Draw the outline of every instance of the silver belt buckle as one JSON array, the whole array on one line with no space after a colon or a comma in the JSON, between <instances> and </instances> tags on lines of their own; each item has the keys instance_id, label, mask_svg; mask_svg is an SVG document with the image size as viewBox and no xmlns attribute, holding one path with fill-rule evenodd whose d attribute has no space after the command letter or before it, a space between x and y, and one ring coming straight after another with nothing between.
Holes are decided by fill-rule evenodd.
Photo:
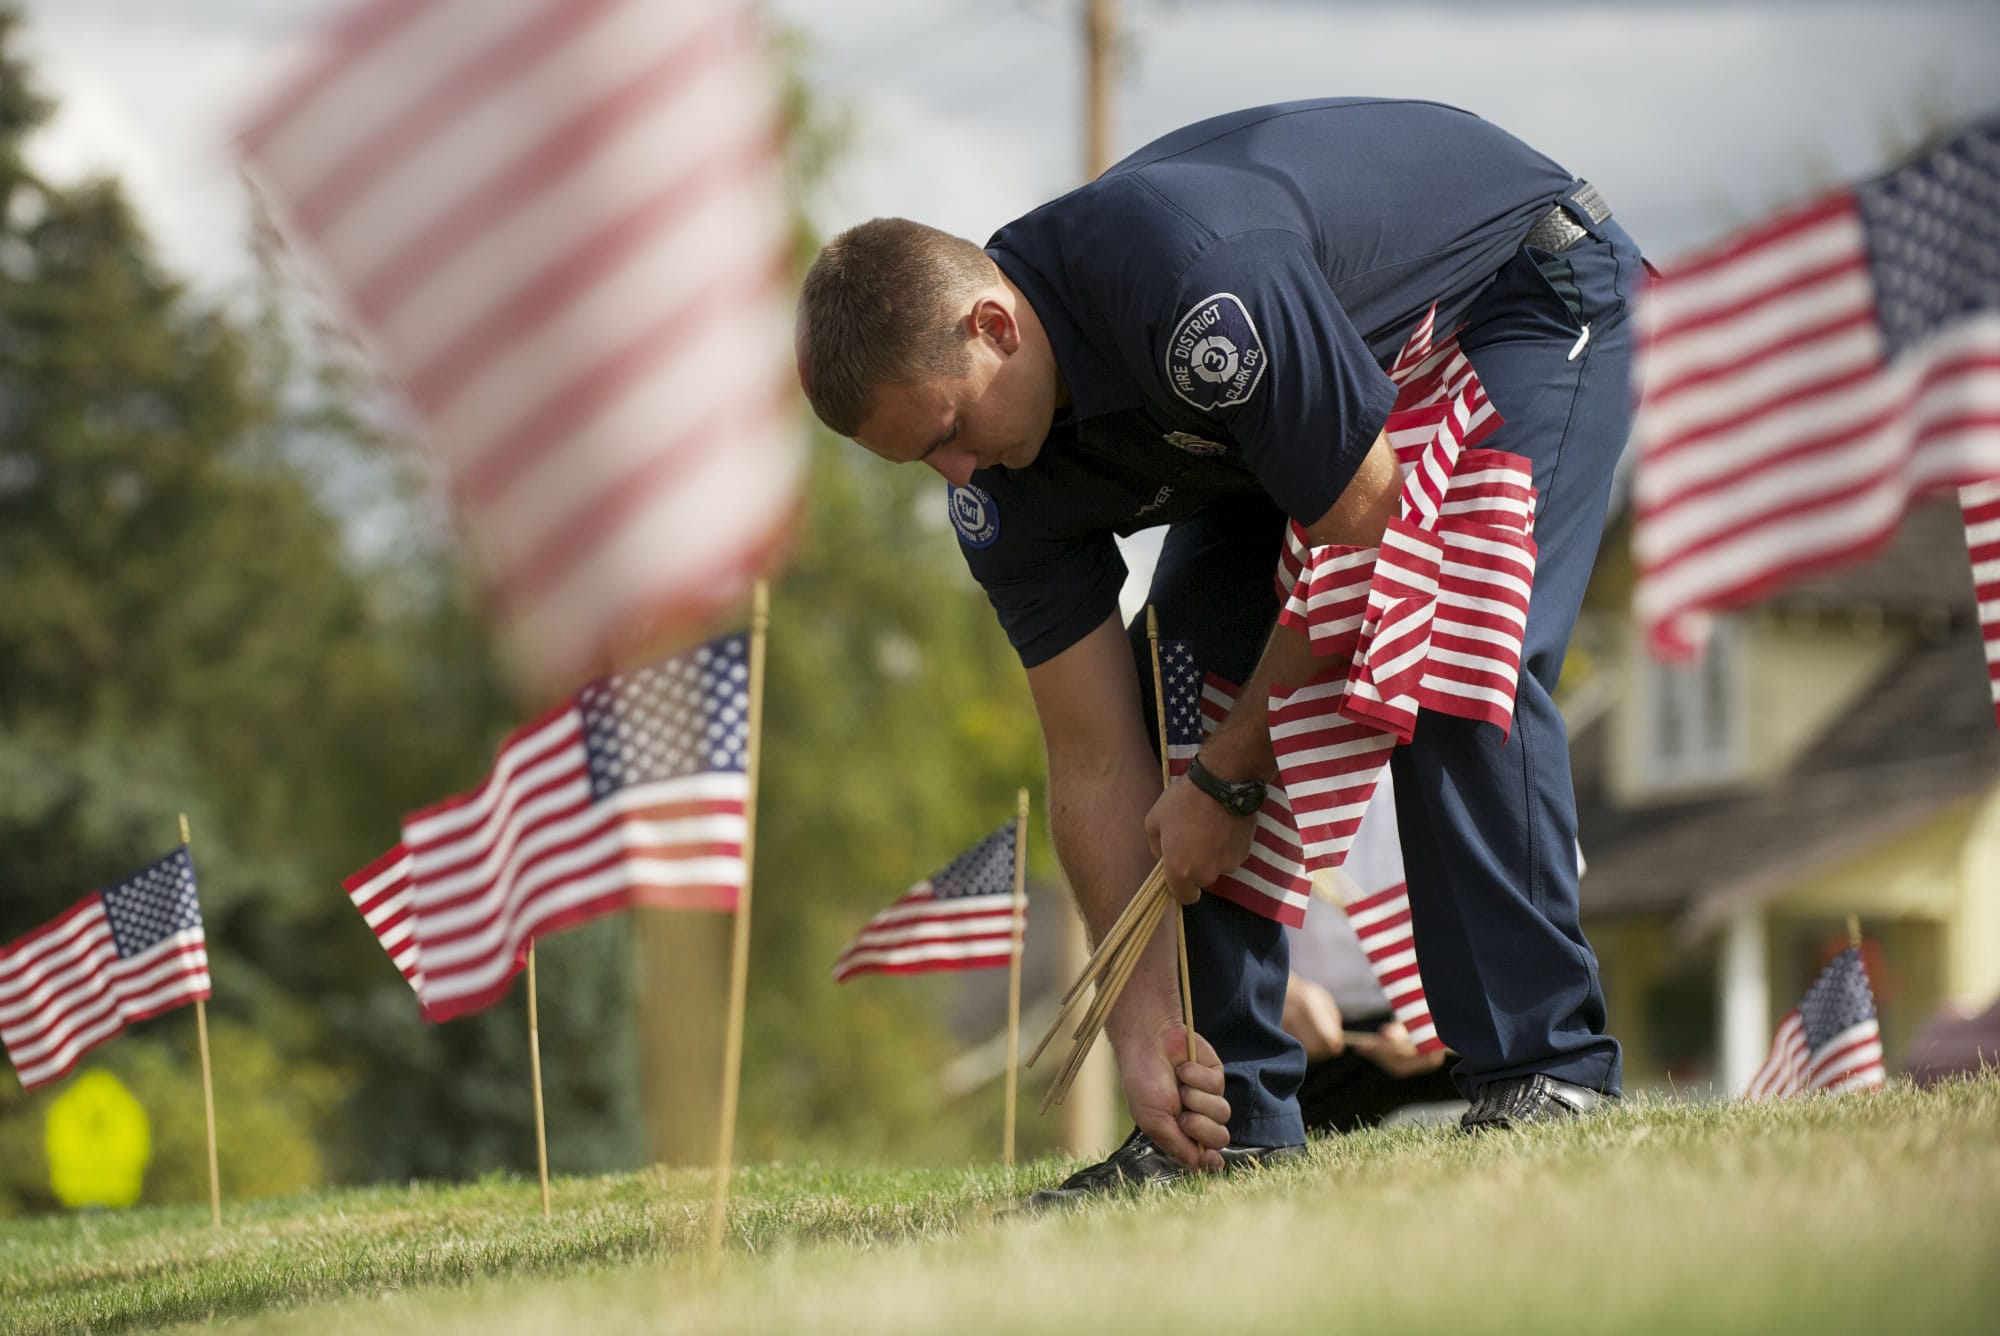
<instances>
[{"instance_id":1,"label":"silver belt buckle","mask_svg":"<svg viewBox=\"0 0 2000 1336\"><path fill-rule=\"evenodd\" d=\"M1532 227L1523 244L1551 253L1560 253L1588 234L1586 229L1572 219L1563 205L1558 205Z\"/></svg>"},{"instance_id":2,"label":"silver belt buckle","mask_svg":"<svg viewBox=\"0 0 2000 1336\"><path fill-rule=\"evenodd\" d=\"M1593 185L1582 181L1571 194L1557 204L1531 228L1523 243L1551 253L1562 252L1589 234L1587 228L1572 218L1572 209L1580 210L1594 224L1600 224L1611 218L1611 209Z\"/></svg>"}]
</instances>

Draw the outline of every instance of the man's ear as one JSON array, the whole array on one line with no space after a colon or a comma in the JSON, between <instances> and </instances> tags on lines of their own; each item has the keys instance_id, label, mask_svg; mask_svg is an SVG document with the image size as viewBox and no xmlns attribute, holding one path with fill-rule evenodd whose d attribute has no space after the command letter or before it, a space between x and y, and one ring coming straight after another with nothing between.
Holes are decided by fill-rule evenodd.
<instances>
[{"instance_id":1,"label":"man's ear","mask_svg":"<svg viewBox=\"0 0 2000 1336\"><path fill-rule=\"evenodd\" d=\"M976 299L970 317L979 335L990 341L1003 356L1010 356L1019 349L1021 338L1020 325L1011 307L998 296L989 294Z\"/></svg>"}]
</instances>

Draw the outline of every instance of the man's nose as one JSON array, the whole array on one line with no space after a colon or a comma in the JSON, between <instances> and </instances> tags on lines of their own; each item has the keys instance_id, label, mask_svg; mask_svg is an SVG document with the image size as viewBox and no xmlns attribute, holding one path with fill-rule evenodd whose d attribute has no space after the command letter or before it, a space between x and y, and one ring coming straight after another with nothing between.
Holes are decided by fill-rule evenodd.
<instances>
[{"instance_id":1,"label":"man's nose","mask_svg":"<svg viewBox=\"0 0 2000 1336\"><path fill-rule=\"evenodd\" d=\"M958 451L940 450L925 458L925 462L954 486L968 486L977 465L975 459L968 453Z\"/></svg>"}]
</instances>

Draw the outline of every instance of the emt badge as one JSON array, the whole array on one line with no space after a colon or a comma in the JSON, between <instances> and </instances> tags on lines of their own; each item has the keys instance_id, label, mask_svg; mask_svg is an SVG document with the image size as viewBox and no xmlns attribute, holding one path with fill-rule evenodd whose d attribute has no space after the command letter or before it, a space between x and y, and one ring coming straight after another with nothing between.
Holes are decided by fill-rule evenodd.
<instances>
[{"instance_id":1,"label":"emt badge","mask_svg":"<svg viewBox=\"0 0 2000 1336\"><path fill-rule=\"evenodd\" d=\"M990 494L976 485L958 486L948 484L948 505L950 517L962 543L973 548L985 548L997 539L998 525L997 509Z\"/></svg>"}]
</instances>

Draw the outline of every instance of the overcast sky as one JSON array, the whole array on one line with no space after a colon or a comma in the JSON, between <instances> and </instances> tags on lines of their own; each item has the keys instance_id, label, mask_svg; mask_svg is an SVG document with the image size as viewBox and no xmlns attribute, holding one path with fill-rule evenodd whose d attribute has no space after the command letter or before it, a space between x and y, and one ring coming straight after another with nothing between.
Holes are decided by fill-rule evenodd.
<instances>
[{"instance_id":1,"label":"overcast sky","mask_svg":"<svg viewBox=\"0 0 2000 1336\"><path fill-rule=\"evenodd\" d=\"M1442 100L1482 114L1594 182L1655 261L1665 260L1799 194L1875 171L1933 127L2000 108L2000 4L1990 0L1459 0L1261 0L1125 0L1114 141L1119 155L1180 124L1242 106L1338 93ZM805 35L809 84L854 119L850 151L811 208L823 231L882 214L904 214L978 239L1076 182L1082 170L1080 0L769 0L770 12ZM233 125L295 58L301 35L341 4L320 0L27 0L29 50L62 112L31 152L37 168L59 180L103 168L123 177L170 262L218 292L245 273L243 203L223 144ZM1127 611L1138 605L1159 535L1128 541Z\"/></svg>"},{"instance_id":2,"label":"overcast sky","mask_svg":"<svg viewBox=\"0 0 2000 1336\"><path fill-rule=\"evenodd\" d=\"M1339 93L1432 97L1480 112L1594 181L1656 260L1670 256L1814 185L1871 171L1928 124L2000 107L2000 4L1968 0L1844 3L1840 0L1636 0L1353 3L1123 0L1126 39L1115 130L1120 153L1186 121L1257 102ZM810 82L856 117L852 152L814 209L829 228L880 213L905 213L978 238L1073 183L1081 170L1078 0L773 0L771 11L808 37ZM300 35L332 7L324 0L28 0L30 50L63 111L33 150L38 168L61 178L102 167L123 175L172 261L215 283L241 272L241 203L222 143L230 123L285 67Z\"/></svg>"}]
</instances>

